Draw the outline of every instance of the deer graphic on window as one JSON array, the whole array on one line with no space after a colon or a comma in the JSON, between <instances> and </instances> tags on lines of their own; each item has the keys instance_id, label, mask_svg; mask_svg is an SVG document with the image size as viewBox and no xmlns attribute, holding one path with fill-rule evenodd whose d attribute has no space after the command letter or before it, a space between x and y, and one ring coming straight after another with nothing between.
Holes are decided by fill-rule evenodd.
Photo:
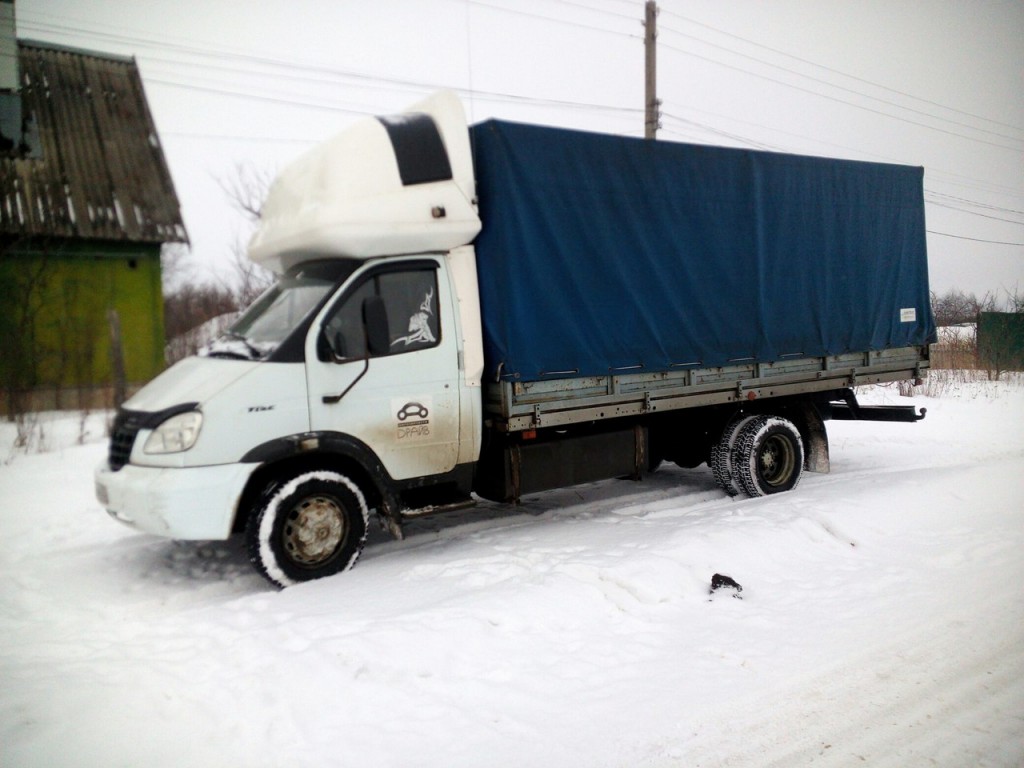
<instances>
[{"instance_id":1,"label":"deer graphic on window","mask_svg":"<svg viewBox=\"0 0 1024 768\"><path fill-rule=\"evenodd\" d=\"M417 343L432 344L437 340L430 328L430 319L433 314L431 307L434 293L432 286L427 293L417 312L410 317L408 325L408 335L394 340L391 344L392 348L400 343L406 346Z\"/></svg>"}]
</instances>

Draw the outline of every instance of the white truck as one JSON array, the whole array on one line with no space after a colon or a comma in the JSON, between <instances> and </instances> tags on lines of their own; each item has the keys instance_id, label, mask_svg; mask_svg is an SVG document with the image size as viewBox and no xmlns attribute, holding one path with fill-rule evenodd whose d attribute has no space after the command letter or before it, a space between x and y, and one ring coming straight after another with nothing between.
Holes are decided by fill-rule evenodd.
<instances>
[{"instance_id":1,"label":"white truck","mask_svg":"<svg viewBox=\"0 0 1024 768\"><path fill-rule=\"evenodd\" d=\"M248 253L280 277L207 352L174 365L135 394L118 412L107 457L95 471L97 498L114 518L144 532L178 539L209 540L244 534L252 562L273 583L283 586L347 570L361 553L371 512L398 538L409 517L473 506L479 498L513 502L538 491L614 477L641 478L667 460L691 468L707 462L725 493L759 496L793 489L803 470L829 471L826 419L833 418L915 421L924 416L912 407L861 408L851 386L922 377L934 328L928 297L921 170L914 168L648 141L491 120L468 129L457 97L441 92L396 117L366 118L296 161L274 181Z\"/></svg>"}]
</instances>

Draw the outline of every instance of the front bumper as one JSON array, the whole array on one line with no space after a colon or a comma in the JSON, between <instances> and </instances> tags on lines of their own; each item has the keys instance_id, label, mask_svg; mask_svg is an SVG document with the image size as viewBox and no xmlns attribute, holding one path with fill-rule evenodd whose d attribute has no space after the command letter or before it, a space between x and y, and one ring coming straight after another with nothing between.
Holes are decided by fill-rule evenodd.
<instances>
[{"instance_id":1,"label":"front bumper","mask_svg":"<svg viewBox=\"0 0 1024 768\"><path fill-rule=\"evenodd\" d=\"M230 536L239 499L251 472L257 464L235 464L182 468L165 468L143 467L129 464L114 473L104 459L94 472L97 499L115 519L135 529L164 537L186 540L223 540Z\"/></svg>"}]
</instances>

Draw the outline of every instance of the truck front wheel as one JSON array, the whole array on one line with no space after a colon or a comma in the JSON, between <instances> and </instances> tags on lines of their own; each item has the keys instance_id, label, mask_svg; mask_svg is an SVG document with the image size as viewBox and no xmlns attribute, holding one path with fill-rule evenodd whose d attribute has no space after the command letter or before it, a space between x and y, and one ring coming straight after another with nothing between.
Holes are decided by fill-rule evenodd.
<instances>
[{"instance_id":1,"label":"truck front wheel","mask_svg":"<svg viewBox=\"0 0 1024 768\"><path fill-rule=\"evenodd\" d=\"M733 471L748 496L757 497L791 490L798 484L803 466L803 445L799 431L789 419L773 416L759 416L745 423L736 439L736 449L733 461Z\"/></svg>"},{"instance_id":2,"label":"truck front wheel","mask_svg":"<svg viewBox=\"0 0 1024 768\"><path fill-rule=\"evenodd\" d=\"M337 472L322 470L302 473L292 477L276 487L264 497L260 506L248 520L246 538L250 560L259 572L274 584L284 587L344 571L352 567L358 558L366 538L368 517L368 508L364 495L354 482Z\"/></svg>"}]
</instances>

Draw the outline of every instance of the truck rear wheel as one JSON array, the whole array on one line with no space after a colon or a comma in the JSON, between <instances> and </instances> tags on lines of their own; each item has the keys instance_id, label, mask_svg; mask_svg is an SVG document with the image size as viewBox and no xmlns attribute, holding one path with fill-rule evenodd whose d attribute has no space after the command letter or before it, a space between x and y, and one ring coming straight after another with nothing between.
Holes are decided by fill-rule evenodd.
<instances>
[{"instance_id":1,"label":"truck rear wheel","mask_svg":"<svg viewBox=\"0 0 1024 768\"><path fill-rule=\"evenodd\" d=\"M709 462L715 481L724 492L730 496L737 496L742 489L733 469L733 456L739 434L745 425L755 418L755 416L740 414L729 422L724 429L720 438L712 447Z\"/></svg>"},{"instance_id":2,"label":"truck rear wheel","mask_svg":"<svg viewBox=\"0 0 1024 768\"><path fill-rule=\"evenodd\" d=\"M353 567L367 538L368 507L364 495L354 482L337 472L322 470L302 473L290 478L267 494L247 523L246 536L250 560L259 572L276 585L284 587L344 571Z\"/></svg>"},{"instance_id":3,"label":"truck rear wheel","mask_svg":"<svg viewBox=\"0 0 1024 768\"><path fill-rule=\"evenodd\" d=\"M747 495L755 497L778 493L793 489L798 484L803 466L803 445L799 431L788 419L774 416L759 416L746 422L737 434L733 463L733 472Z\"/></svg>"}]
</instances>

